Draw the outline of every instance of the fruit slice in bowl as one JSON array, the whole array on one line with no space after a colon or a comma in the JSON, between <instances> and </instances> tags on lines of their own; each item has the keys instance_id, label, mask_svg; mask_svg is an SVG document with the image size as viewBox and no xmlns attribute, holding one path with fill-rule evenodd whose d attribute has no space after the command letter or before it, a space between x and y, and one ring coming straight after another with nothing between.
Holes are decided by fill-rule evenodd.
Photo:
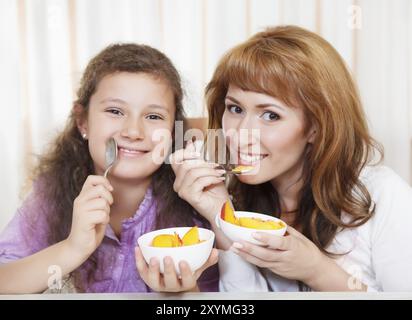
<instances>
[{"instance_id":1,"label":"fruit slice in bowl","mask_svg":"<svg viewBox=\"0 0 412 320\"><path fill-rule=\"evenodd\" d=\"M259 231L278 236L283 236L287 229L286 223L279 219L268 215L245 211L234 211L229 201L227 201L223 206L219 215L215 218L217 226L221 229L226 236L233 241L245 240L255 244L262 245L262 243L253 238L252 234Z\"/></svg>"},{"instance_id":2,"label":"fruit slice in bowl","mask_svg":"<svg viewBox=\"0 0 412 320\"><path fill-rule=\"evenodd\" d=\"M195 227L177 227L153 231L140 236L138 240L138 244L145 260L149 265L151 257L156 257L160 264L160 273L164 272L163 260L166 256L170 256L173 260L175 267L176 273L180 275L180 270L178 265L180 261L185 260L189 265L193 272L201 267L208 259L212 250L215 236L213 231L207 229Z\"/></svg>"}]
</instances>

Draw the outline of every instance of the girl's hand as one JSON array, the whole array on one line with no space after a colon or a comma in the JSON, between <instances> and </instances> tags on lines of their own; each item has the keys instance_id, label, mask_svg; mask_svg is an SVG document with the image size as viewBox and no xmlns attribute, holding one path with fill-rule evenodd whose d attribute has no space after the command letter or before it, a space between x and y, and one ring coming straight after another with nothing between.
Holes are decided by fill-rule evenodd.
<instances>
[{"instance_id":1,"label":"girl's hand","mask_svg":"<svg viewBox=\"0 0 412 320\"><path fill-rule=\"evenodd\" d=\"M224 202L229 199L229 195L223 182L226 178L221 176L226 171L214 169L218 166L218 164L206 162L200 158L201 155L196 153L195 146L190 140L185 149L177 150L170 158L172 168L176 176L174 184L174 189L182 199L190 203L193 208L213 224L214 217L220 210Z\"/></svg>"},{"instance_id":2,"label":"girl's hand","mask_svg":"<svg viewBox=\"0 0 412 320\"><path fill-rule=\"evenodd\" d=\"M269 269L276 274L288 279L299 280L309 285L322 273L323 266L328 265L329 258L320 251L317 246L302 234L288 225L287 236L276 236L261 232L257 232L253 235L257 240L265 244L266 246L255 245L247 241L237 242L233 243L231 249L246 260L256 266Z\"/></svg>"},{"instance_id":3,"label":"girl's hand","mask_svg":"<svg viewBox=\"0 0 412 320\"><path fill-rule=\"evenodd\" d=\"M164 274L160 273L159 261L155 258L152 258L149 265L145 261L140 249L136 247L135 252L137 269L145 283L153 290L159 292L174 292L195 291L199 291L197 284L197 280L204 270L218 262L218 250L213 248L208 260L200 269L196 270L193 274L187 262L183 261L179 262L179 265L181 277L176 274L172 258L168 257L164 257Z\"/></svg>"},{"instance_id":4,"label":"girl's hand","mask_svg":"<svg viewBox=\"0 0 412 320\"><path fill-rule=\"evenodd\" d=\"M112 192L113 188L107 179L101 176L90 175L86 180L79 195L74 201L71 231L66 241L78 252L85 256L90 256L100 244L104 236L106 226L110 220L110 206L113 202Z\"/></svg>"}]
</instances>

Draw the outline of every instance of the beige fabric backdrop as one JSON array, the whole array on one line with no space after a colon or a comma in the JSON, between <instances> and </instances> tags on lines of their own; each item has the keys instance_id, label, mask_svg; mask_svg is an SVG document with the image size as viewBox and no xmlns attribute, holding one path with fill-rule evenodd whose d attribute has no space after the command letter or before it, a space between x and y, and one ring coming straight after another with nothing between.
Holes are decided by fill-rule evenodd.
<instances>
[{"instance_id":1,"label":"beige fabric backdrop","mask_svg":"<svg viewBox=\"0 0 412 320\"><path fill-rule=\"evenodd\" d=\"M373 135L383 143L386 150L385 163L411 183L411 134L412 114L411 109L412 73L412 1L404 0L173 0L1 0L0 5L0 90L2 101L0 123L0 144L2 148L0 162L0 229L7 223L20 203L19 193L32 161L31 154L41 152L51 138L62 125L69 112L80 75L88 60L109 43L130 41L146 43L162 50L172 59L182 74L187 92L186 107L188 115L194 117L204 116L202 92L219 58L225 50L268 25L297 24L319 33L332 43L343 56L358 82Z\"/></svg>"}]
</instances>

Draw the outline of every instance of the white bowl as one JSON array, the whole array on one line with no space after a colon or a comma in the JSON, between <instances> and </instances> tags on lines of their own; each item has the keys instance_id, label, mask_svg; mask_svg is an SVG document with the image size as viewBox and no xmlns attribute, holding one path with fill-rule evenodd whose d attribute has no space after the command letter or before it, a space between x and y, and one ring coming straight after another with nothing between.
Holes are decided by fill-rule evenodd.
<instances>
[{"instance_id":1,"label":"white bowl","mask_svg":"<svg viewBox=\"0 0 412 320\"><path fill-rule=\"evenodd\" d=\"M252 234L256 232L261 232L266 233L271 235L282 236L284 235L287 229L286 223L279 219L268 215L245 211L235 211L235 217L250 217L259 218L263 220L271 220L277 222L282 221L285 227L275 230L265 230L248 228L240 226L227 222L221 218L220 213L216 215L215 220L216 224L229 239L235 242L239 242L241 240L247 241L259 245L263 245L263 243L253 238Z\"/></svg>"},{"instance_id":2,"label":"white bowl","mask_svg":"<svg viewBox=\"0 0 412 320\"><path fill-rule=\"evenodd\" d=\"M145 234L138 238L138 244L147 263L149 264L151 258L155 257L159 260L160 266L160 272L164 273L164 267L163 260L166 256L170 256L173 260L175 267L176 273L180 274L179 265L178 267L179 262L183 260L187 262L193 272L200 268L208 259L211 253L213 247L215 235L213 231L202 228L198 228L200 240L205 240L198 244L179 247L155 247L151 246L152 241L155 236L162 234L174 234L175 231L182 239L183 235L192 227L173 227L175 228L170 228L153 231Z\"/></svg>"}]
</instances>

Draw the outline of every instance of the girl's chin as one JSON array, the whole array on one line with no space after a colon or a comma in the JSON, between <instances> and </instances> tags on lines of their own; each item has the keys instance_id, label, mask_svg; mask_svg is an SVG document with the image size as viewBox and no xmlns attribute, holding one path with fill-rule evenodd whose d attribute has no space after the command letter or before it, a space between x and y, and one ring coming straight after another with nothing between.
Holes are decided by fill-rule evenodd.
<instances>
[{"instance_id":1,"label":"girl's chin","mask_svg":"<svg viewBox=\"0 0 412 320\"><path fill-rule=\"evenodd\" d=\"M127 166L129 167L115 168L110 172L108 177L112 176L113 177L118 179L127 180L144 180L148 178L154 174L158 168L151 168L143 167L135 168L137 167Z\"/></svg>"}]
</instances>

